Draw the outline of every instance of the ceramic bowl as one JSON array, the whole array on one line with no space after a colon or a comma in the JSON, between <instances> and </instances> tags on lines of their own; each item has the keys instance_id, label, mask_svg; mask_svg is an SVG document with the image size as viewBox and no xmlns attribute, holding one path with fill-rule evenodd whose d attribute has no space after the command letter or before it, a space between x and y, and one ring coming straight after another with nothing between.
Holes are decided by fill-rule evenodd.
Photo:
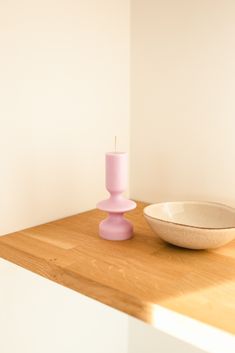
<instances>
[{"instance_id":1,"label":"ceramic bowl","mask_svg":"<svg viewBox=\"0 0 235 353\"><path fill-rule=\"evenodd\" d=\"M153 204L144 208L144 215L150 226L158 236L167 242L177 246L192 249L208 249L217 248L226 244L233 240L235 237L235 209L226 205L210 202L201 202L187 201L185 202L168 202Z\"/></svg>"}]
</instances>

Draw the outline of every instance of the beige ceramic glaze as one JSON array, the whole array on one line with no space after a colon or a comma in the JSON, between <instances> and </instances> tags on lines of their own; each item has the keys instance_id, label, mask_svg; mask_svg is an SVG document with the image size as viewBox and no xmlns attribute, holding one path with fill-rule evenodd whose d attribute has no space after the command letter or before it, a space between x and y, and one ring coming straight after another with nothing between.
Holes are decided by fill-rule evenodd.
<instances>
[{"instance_id":1,"label":"beige ceramic glaze","mask_svg":"<svg viewBox=\"0 0 235 353\"><path fill-rule=\"evenodd\" d=\"M172 244L182 247L192 249L203 249L216 248L226 244L235 238L235 209L221 204L209 202L201 202L188 201L184 202L168 202L149 205L144 210L144 215L149 224L159 237Z\"/></svg>"}]
</instances>

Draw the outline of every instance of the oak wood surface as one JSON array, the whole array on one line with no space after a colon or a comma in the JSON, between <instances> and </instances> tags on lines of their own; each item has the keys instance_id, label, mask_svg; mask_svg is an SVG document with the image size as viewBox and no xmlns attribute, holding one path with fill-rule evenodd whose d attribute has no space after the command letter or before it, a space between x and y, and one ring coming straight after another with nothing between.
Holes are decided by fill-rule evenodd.
<instances>
[{"instance_id":1,"label":"oak wood surface","mask_svg":"<svg viewBox=\"0 0 235 353\"><path fill-rule=\"evenodd\" d=\"M164 243L148 226L143 216L143 208L146 204L139 202L137 209L130 212L126 215L134 224L134 237L130 240L119 242L112 242L100 239L98 235L98 224L105 216L104 212L97 210L93 210L52 222L0 237L0 256L5 259L72 289L151 324L157 319L154 312L155 305L159 305L229 332L235 334L235 241L224 247L211 251L195 251L178 248Z\"/></svg>"}]
</instances>

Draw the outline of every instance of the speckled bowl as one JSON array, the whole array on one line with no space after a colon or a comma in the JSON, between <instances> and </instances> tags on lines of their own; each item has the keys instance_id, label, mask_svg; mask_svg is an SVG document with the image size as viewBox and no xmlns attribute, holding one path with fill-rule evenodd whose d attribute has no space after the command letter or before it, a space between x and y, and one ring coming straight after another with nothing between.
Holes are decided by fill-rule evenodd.
<instances>
[{"instance_id":1,"label":"speckled bowl","mask_svg":"<svg viewBox=\"0 0 235 353\"><path fill-rule=\"evenodd\" d=\"M184 201L186 202L168 202L153 204L145 207L144 212L145 217L150 226L160 238L171 244L190 249L208 249L217 248L226 244L233 240L235 237L235 209L225 205L209 202Z\"/></svg>"}]
</instances>

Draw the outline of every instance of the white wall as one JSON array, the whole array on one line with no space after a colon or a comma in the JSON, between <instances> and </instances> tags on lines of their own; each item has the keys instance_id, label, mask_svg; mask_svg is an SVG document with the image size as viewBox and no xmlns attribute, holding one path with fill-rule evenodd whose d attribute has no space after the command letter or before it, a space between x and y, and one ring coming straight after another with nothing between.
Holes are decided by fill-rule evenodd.
<instances>
[{"instance_id":1,"label":"white wall","mask_svg":"<svg viewBox=\"0 0 235 353\"><path fill-rule=\"evenodd\" d=\"M125 150L129 148L129 3L125 0L70 0L66 1L44 0L7 0L0 3L0 166L0 234L10 232L72 214L94 207L96 203L106 195L104 184L104 152L113 148L114 135L118 135L119 148Z\"/></svg>"},{"instance_id":2,"label":"white wall","mask_svg":"<svg viewBox=\"0 0 235 353\"><path fill-rule=\"evenodd\" d=\"M134 318L130 317L128 321L128 353L201 353L206 352L192 345L175 338L161 331Z\"/></svg>"},{"instance_id":3,"label":"white wall","mask_svg":"<svg viewBox=\"0 0 235 353\"><path fill-rule=\"evenodd\" d=\"M132 0L131 5L131 149L131 198L150 202L191 199L219 201L228 203L235 206L235 95L235 2L231 0L206 0L202 1L184 0ZM198 350L180 342L135 320L129 319L129 353L173 352L194 352Z\"/></svg>"},{"instance_id":4,"label":"white wall","mask_svg":"<svg viewBox=\"0 0 235 353\"><path fill-rule=\"evenodd\" d=\"M119 149L128 150L129 144L129 3L125 0L39 0L2 0L0 6L0 235L93 208L106 194L104 186L104 152L113 148L114 136L118 136ZM9 264L0 261L0 353L66 352L127 353L127 320L126 316L69 290Z\"/></svg>"},{"instance_id":5,"label":"white wall","mask_svg":"<svg viewBox=\"0 0 235 353\"><path fill-rule=\"evenodd\" d=\"M131 10L131 121L132 125L131 136L131 194L133 198L153 202L168 200L198 199L220 201L235 205L235 70L235 23L234 19L235 5L234 0L206 0L202 1L184 0L133 0Z\"/></svg>"}]
</instances>

